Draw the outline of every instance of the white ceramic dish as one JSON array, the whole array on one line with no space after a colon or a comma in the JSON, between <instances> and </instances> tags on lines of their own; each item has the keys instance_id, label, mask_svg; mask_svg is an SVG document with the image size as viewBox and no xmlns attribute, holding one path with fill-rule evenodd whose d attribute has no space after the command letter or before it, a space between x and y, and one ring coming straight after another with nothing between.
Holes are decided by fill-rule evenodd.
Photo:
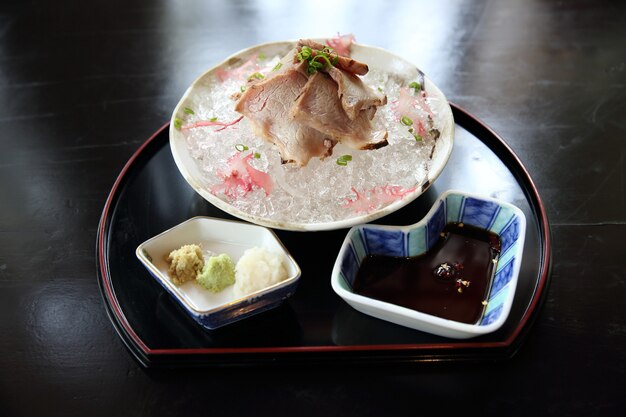
<instances>
[{"instance_id":1,"label":"white ceramic dish","mask_svg":"<svg viewBox=\"0 0 626 417\"><path fill-rule=\"evenodd\" d=\"M332 272L331 284L334 291L356 310L369 315L404 326L442 336L461 339L474 337L495 331L503 325L510 311L514 298L521 262L525 237L526 218L520 209L508 203L458 191L448 191L440 196L424 219L414 225L402 226L362 225L350 229L341 248ZM445 319L354 293L352 287L361 261L369 254L405 257L423 254L433 246L444 226L451 222L459 222L490 231L498 235L501 241L501 252L489 293L487 306L481 318L474 325Z\"/></svg>"},{"instance_id":2,"label":"white ceramic dish","mask_svg":"<svg viewBox=\"0 0 626 417\"><path fill-rule=\"evenodd\" d=\"M190 117L184 109L202 108L203 98L216 82L217 72L246 61L250 56L261 53L268 57L284 54L296 44L292 40L258 45L238 52L204 73L192 83L174 110L170 126L170 145L175 162L182 175L194 190L207 200L219 208L237 217L257 224L279 229L303 231L329 230L349 227L357 224L369 222L402 208L423 193L438 177L448 161L453 146L454 130L454 122L450 106L442 92L411 63L385 50L375 47L357 44L352 45L352 57L368 64L371 71L380 71L408 85L412 80L423 79L423 89L433 100L433 111L437 115L440 134L432 151L428 169L423 178L411 185L401 198L368 212L357 212L341 219L326 219L322 218L304 222L295 217L295 211L287 211L286 218L275 218L271 216L254 214L249 211L237 207L225 199L211 192L211 182L190 151L184 133L176 127L176 122ZM334 159L341 154L338 150L325 163L335 164ZM341 193L351 191L348 189L339 191L331 189L330 195L346 195ZM387 160L380 160L381 164L393 163ZM228 106L234 107L234 102Z\"/></svg>"},{"instance_id":3,"label":"white ceramic dish","mask_svg":"<svg viewBox=\"0 0 626 417\"><path fill-rule=\"evenodd\" d=\"M207 329L214 329L276 307L295 291L301 272L299 267L273 232L266 228L241 222L205 217L194 217L148 240L137 247L136 255L152 275L174 298L194 320ZM227 253L236 263L246 249L257 246L283 254L283 263L288 273L288 279L242 298L236 297L232 285L218 293L213 293L203 288L193 281L178 285L173 284L168 275L168 264L165 259L171 251L184 245L193 243L201 245L202 249L215 253Z\"/></svg>"}]
</instances>

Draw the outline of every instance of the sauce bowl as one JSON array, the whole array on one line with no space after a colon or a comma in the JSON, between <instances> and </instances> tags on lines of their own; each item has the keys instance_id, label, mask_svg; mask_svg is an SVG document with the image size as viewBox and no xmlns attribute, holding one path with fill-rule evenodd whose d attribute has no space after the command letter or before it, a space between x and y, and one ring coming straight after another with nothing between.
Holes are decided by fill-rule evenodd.
<instances>
[{"instance_id":1,"label":"sauce bowl","mask_svg":"<svg viewBox=\"0 0 626 417\"><path fill-rule=\"evenodd\" d=\"M386 321L441 336L460 339L469 338L493 332L501 327L507 319L514 299L525 239L526 220L522 211L511 204L491 198L483 197L458 191L447 191L440 196L426 216L418 223L407 226L359 225L350 229L340 250L332 271L331 284L334 291L351 306L361 312ZM447 223L458 223L489 231L497 235L501 243L501 251L489 289L484 312L476 323L470 324L447 319L357 294L352 288L361 264L367 255L379 255L397 257L412 257L424 254L434 246Z\"/></svg>"}]
</instances>

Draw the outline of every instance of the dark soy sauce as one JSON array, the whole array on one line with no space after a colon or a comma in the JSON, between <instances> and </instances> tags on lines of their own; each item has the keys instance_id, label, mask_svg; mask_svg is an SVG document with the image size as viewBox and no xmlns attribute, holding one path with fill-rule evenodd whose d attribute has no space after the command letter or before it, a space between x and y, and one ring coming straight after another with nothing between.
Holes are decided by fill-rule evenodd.
<instances>
[{"instance_id":1,"label":"dark soy sauce","mask_svg":"<svg viewBox=\"0 0 626 417\"><path fill-rule=\"evenodd\" d=\"M482 316L485 308L501 247L499 237L492 232L458 223L449 223L444 228L437 243L425 254L413 257L395 257L376 255L369 255L363 260L354 282L353 289L355 293L447 319L465 323L476 324Z\"/></svg>"}]
</instances>

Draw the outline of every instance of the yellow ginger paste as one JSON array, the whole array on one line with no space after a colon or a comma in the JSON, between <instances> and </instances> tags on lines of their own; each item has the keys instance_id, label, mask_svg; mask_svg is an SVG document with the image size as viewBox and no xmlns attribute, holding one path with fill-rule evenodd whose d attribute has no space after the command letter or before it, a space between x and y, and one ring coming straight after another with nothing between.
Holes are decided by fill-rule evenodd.
<instances>
[{"instance_id":1,"label":"yellow ginger paste","mask_svg":"<svg viewBox=\"0 0 626 417\"><path fill-rule=\"evenodd\" d=\"M172 282L178 285L188 281L196 279L197 274L202 270L204 263L202 252L200 247L194 243L189 245L185 245L178 249L174 250L168 255L167 260L169 264L169 274Z\"/></svg>"}]
</instances>

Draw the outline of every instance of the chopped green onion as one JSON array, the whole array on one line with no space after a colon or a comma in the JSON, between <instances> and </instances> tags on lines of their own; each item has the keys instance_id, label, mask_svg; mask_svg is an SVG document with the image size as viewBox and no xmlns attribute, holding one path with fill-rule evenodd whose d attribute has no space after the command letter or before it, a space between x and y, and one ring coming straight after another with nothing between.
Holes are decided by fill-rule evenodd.
<instances>
[{"instance_id":1,"label":"chopped green onion","mask_svg":"<svg viewBox=\"0 0 626 417\"><path fill-rule=\"evenodd\" d=\"M422 141L423 139L421 135L417 134L415 134L414 137L416 141Z\"/></svg>"},{"instance_id":2,"label":"chopped green onion","mask_svg":"<svg viewBox=\"0 0 626 417\"><path fill-rule=\"evenodd\" d=\"M266 55L264 53L260 53L258 56L258 59L261 60L261 61L266 59Z\"/></svg>"},{"instance_id":3,"label":"chopped green onion","mask_svg":"<svg viewBox=\"0 0 626 417\"><path fill-rule=\"evenodd\" d=\"M338 158L337 157L336 163L341 166L346 166L348 162L352 160L352 156L350 155L343 155Z\"/></svg>"},{"instance_id":4,"label":"chopped green onion","mask_svg":"<svg viewBox=\"0 0 626 417\"><path fill-rule=\"evenodd\" d=\"M241 92L245 92L246 91L246 87L245 86L241 86L240 89Z\"/></svg>"},{"instance_id":5,"label":"chopped green onion","mask_svg":"<svg viewBox=\"0 0 626 417\"><path fill-rule=\"evenodd\" d=\"M401 119L402 124L406 125L404 126L409 126L413 125L413 121L408 117L407 116L403 116Z\"/></svg>"},{"instance_id":6,"label":"chopped green onion","mask_svg":"<svg viewBox=\"0 0 626 417\"><path fill-rule=\"evenodd\" d=\"M184 109L184 113L192 115L196 113L193 111L194 110L188 107L185 107Z\"/></svg>"},{"instance_id":7,"label":"chopped green onion","mask_svg":"<svg viewBox=\"0 0 626 417\"><path fill-rule=\"evenodd\" d=\"M246 145L241 144L237 144L236 146L235 144L235 149L240 152L245 151L249 149Z\"/></svg>"},{"instance_id":8,"label":"chopped green onion","mask_svg":"<svg viewBox=\"0 0 626 417\"><path fill-rule=\"evenodd\" d=\"M256 159L260 159L261 155L260 153L256 152L254 154L254 158Z\"/></svg>"},{"instance_id":9,"label":"chopped green onion","mask_svg":"<svg viewBox=\"0 0 626 417\"><path fill-rule=\"evenodd\" d=\"M377 87L377 89L379 92L383 92L383 89L381 87Z\"/></svg>"},{"instance_id":10,"label":"chopped green onion","mask_svg":"<svg viewBox=\"0 0 626 417\"><path fill-rule=\"evenodd\" d=\"M419 92L421 89L422 88L420 83L414 81L409 84L409 88L413 88L415 91L415 92Z\"/></svg>"},{"instance_id":11,"label":"chopped green onion","mask_svg":"<svg viewBox=\"0 0 626 417\"><path fill-rule=\"evenodd\" d=\"M211 120L209 121L214 122L218 120L218 118L217 117L213 117L209 119Z\"/></svg>"},{"instance_id":12,"label":"chopped green onion","mask_svg":"<svg viewBox=\"0 0 626 417\"><path fill-rule=\"evenodd\" d=\"M332 66L336 64L338 60L338 56L331 48L325 47L320 50L313 51L310 47L303 46L300 51L296 56L299 61L307 61L308 64L307 71L310 75L328 66Z\"/></svg>"},{"instance_id":13,"label":"chopped green onion","mask_svg":"<svg viewBox=\"0 0 626 417\"><path fill-rule=\"evenodd\" d=\"M263 79L265 78L264 75L258 72L255 72L248 77L248 81L252 80L253 79Z\"/></svg>"},{"instance_id":14,"label":"chopped green onion","mask_svg":"<svg viewBox=\"0 0 626 417\"><path fill-rule=\"evenodd\" d=\"M306 60L311 57L312 53L313 52L311 48L307 46L303 46L297 56L300 61Z\"/></svg>"},{"instance_id":15,"label":"chopped green onion","mask_svg":"<svg viewBox=\"0 0 626 417\"><path fill-rule=\"evenodd\" d=\"M280 62L279 62L273 67L272 71L277 71L281 68L283 64Z\"/></svg>"},{"instance_id":16,"label":"chopped green onion","mask_svg":"<svg viewBox=\"0 0 626 417\"><path fill-rule=\"evenodd\" d=\"M325 67L326 66L322 63L315 60L310 60L309 63L308 70L309 74L312 74ZM321 58L321 55L317 55L320 56ZM326 60L328 59L326 58L325 58Z\"/></svg>"},{"instance_id":17,"label":"chopped green onion","mask_svg":"<svg viewBox=\"0 0 626 417\"><path fill-rule=\"evenodd\" d=\"M321 58L322 59L326 62L327 66L332 66L332 64L328 57L326 55L322 54L318 54L315 58L314 62L321 65L323 68L323 64L317 61L317 58Z\"/></svg>"},{"instance_id":18,"label":"chopped green onion","mask_svg":"<svg viewBox=\"0 0 626 417\"><path fill-rule=\"evenodd\" d=\"M182 119L178 118L175 118L174 121L174 127L179 130L181 129L183 123Z\"/></svg>"},{"instance_id":19,"label":"chopped green onion","mask_svg":"<svg viewBox=\"0 0 626 417\"><path fill-rule=\"evenodd\" d=\"M408 131L411 133L413 133L414 129L413 131L413 128L409 128Z\"/></svg>"}]
</instances>

